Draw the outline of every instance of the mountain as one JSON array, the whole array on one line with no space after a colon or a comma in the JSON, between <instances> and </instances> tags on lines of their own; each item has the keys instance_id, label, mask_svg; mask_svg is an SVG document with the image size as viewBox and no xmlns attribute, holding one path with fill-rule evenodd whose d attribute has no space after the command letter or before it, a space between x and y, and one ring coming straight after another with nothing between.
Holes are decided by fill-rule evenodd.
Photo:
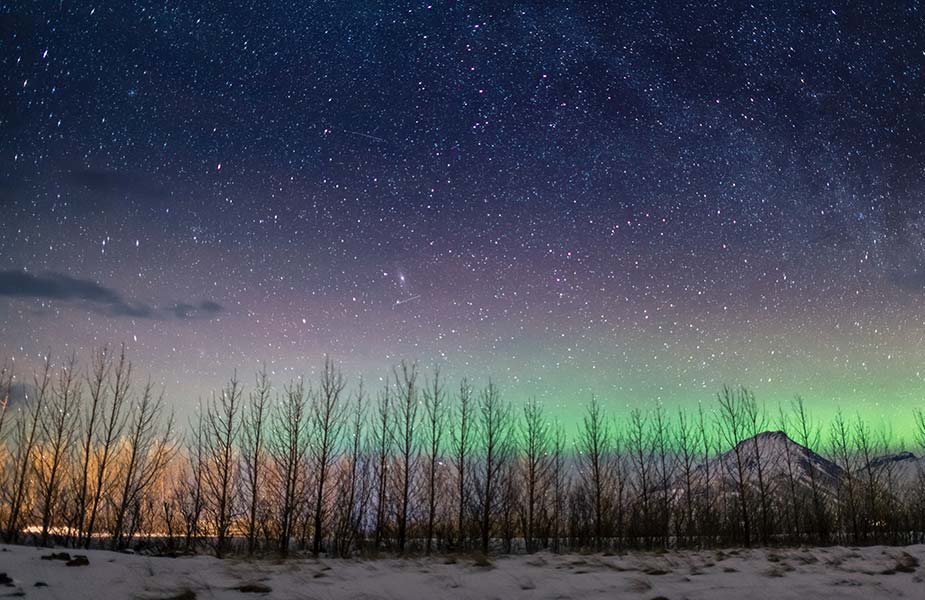
<instances>
[{"instance_id":1,"label":"mountain","mask_svg":"<svg viewBox=\"0 0 925 600\"><path fill-rule=\"evenodd\" d=\"M761 472L766 488L774 493L789 493L791 476L798 493L810 493L814 479L818 490L827 496L838 497L839 485L845 476L844 470L833 462L791 439L782 431L767 431L742 441L733 449L713 458L705 465L700 465L695 472L695 485L699 487L706 483L708 472L710 487L735 491L739 477L736 456L737 449L741 459L744 478L753 489L759 485L758 468L760 458ZM917 457L909 451L881 456L873 460L870 467L876 472L876 480L882 485L891 485L901 489L908 489L920 482L920 474L925 474L925 457ZM862 476L856 471L856 477Z\"/></svg>"},{"instance_id":2,"label":"mountain","mask_svg":"<svg viewBox=\"0 0 925 600\"><path fill-rule=\"evenodd\" d=\"M839 466L806 447L794 442L782 431L767 431L742 441L733 449L718 456L696 469L695 480L700 484L706 483L708 472L711 487L720 487L721 483L729 489L734 489L738 480L737 451L741 460L744 478L753 487L759 485L759 463L762 477L768 489L789 489L791 478L799 489L812 490L813 479L819 490L828 495L835 495L842 470Z\"/></svg>"},{"instance_id":3,"label":"mountain","mask_svg":"<svg viewBox=\"0 0 925 600\"><path fill-rule=\"evenodd\" d=\"M901 452L896 454L884 455L873 460L872 465L882 480L886 478L895 481L897 485L905 487L914 485L919 481L919 477L925 473L925 457L916 457L912 452Z\"/></svg>"}]
</instances>

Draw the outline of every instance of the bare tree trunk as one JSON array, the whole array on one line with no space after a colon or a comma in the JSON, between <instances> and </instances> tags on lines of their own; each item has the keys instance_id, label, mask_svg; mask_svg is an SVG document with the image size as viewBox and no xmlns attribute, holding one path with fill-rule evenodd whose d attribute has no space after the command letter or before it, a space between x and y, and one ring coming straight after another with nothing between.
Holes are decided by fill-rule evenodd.
<instances>
[{"instance_id":1,"label":"bare tree trunk","mask_svg":"<svg viewBox=\"0 0 925 600\"><path fill-rule=\"evenodd\" d=\"M392 450L394 437L392 429L392 421L393 401L391 388L388 381L379 396L374 434L374 445L377 451L376 460L376 509L374 539L374 548L378 551L385 537L388 517L388 485L390 474L389 466Z\"/></svg>"},{"instance_id":2,"label":"bare tree trunk","mask_svg":"<svg viewBox=\"0 0 925 600\"><path fill-rule=\"evenodd\" d=\"M278 500L277 518L279 551L284 556L288 555L292 536L295 532L298 502L303 489L302 469L307 453L306 392L302 380L291 383L286 389L283 400L279 404L273 420L273 433L269 442L278 480L274 492Z\"/></svg>"},{"instance_id":3,"label":"bare tree trunk","mask_svg":"<svg viewBox=\"0 0 925 600\"><path fill-rule=\"evenodd\" d=\"M636 533L647 547L651 545L653 529L652 507L654 459L654 445L651 437L648 416L635 408L631 413L628 435L628 450L632 467L635 477L633 478L635 495L641 510L640 528Z\"/></svg>"},{"instance_id":4,"label":"bare tree trunk","mask_svg":"<svg viewBox=\"0 0 925 600\"><path fill-rule=\"evenodd\" d=\"M173 419L172 414L167 420L166 425L162 425L164 408L163 395L154 396L153 386L149 381L144 388L139 402L131 418L127 442L127 460L122 474L121 491L115 502L116 509L111 539L113 549L123 549L130 541L137 527L130 510L137 514L139 503L150 485L160 476L176 449L173 440Z\"/></svg>"},{"instance_id":5,"label":"bare tree trunk","mask_svg":"<svg viewBox=\"0 0 925 600\"><path fill-rule=\"evenodd\" d=\"M112 360L108 348L104 347L94 353L93 360L86 377L86 381L89 397L89 403L84 414L84 420L82 433L79 481L75 502L75 513L73 521L77 536L76 545L80 546L84 540L84 527L86 522L90 479L90 469L93 456L96 428L105 406L108 381L112 364Z\"/></svg>"},{"instance_id":6,"label":"bare tree trunk","mask_svg":"<svg viewBox=\"0 0 925 600\"><path fill-rule=\"evenodd\" d=\"M785 470L789 511L790 515L788 531L792 543L798 543L802 534L807 533L802 508L802 500L799 487L798 458L793 451L792 444L784 444L784 452ZM790 425L788 415L784 410L783 406L779 406L779 428L789 436Z\"/></svg>"},{"instance_id":7,"label":"bare tree trunk","mask_svg":"<svg viewBox=\"0 0 925 600\"><path fill-rule=\"evenodd\" d=\"M813 526L808 533L815 534L817 542L824 544L828 542L829 535L828 518L820 484L817 477L816 469L809 469L810 487L813 506ZM793 405L793 409L796 414L799 443L806 448L814 451L818 448L820 441L820 430L813 425L804 406L804 401L800 396L796 396Z\"/></svg>"},{"instance_id":8,"label":"bare tree trunk","mask_svg":"<svg viewBox=\"0 0 925 600\"><path fill-rule=\"evenodd\" d=\"M485 454L480 475L479 489L480 499L480 533L482 553L487 555L494 522L493 521L498 499L498 479L509 458L511 429L509 406L503 402L497 388L490 381L479 397L479 422L481 448Z\"/></svg>"},{"instance_id":9,"label":"bare tree trunk","mask_svg":"<svg viewBox=\"0 0 925 600\"><path fill-rule=\"evenodd\" d=\"M676 469L675 461L670 449L673 443L671 437L670 424L661 406L658 406L655 411L654 432L654 443L658 461L658 469L660 493L660 535L662 539L661 544L666 550L670 544L672 508L672 486Z\"/></svg>"},{"instance_id":10,"label":"bare tree trunk","mask_svg":"<svg viewBox=\"0 0 925 600\"><path fill-rule=\"evenodd\" d=\"M768 545L773 528L773 519L771 503L772 493L770 483L765 476L767 456L759 441L759 434L767 430L767 421L763 410L758 404L753 393L741 387L739 398L748 433L752 440L752 453L757 478L761 521L761 540L763 545Z\"/></svg>"},{"instance_id":11,"label":"bare tree trunk","mask_svg":"<svg viewBox=\"0 0 925 600\"><path fill-rule=\"evenodd\" d=\"M433 378L425 387L423 396L426 415L428 452L427 461L427 523L425 537L425 554L430 555L435 531L435 524L437 513L438 489L442 484L441 475L438 469L441 454L443 450L442 439L446 420L445 415L446 396L440 376L439 368L435 368Z\"/></svg>"},{"instance_id":12,"label":"bare tree trunk","mask_svg":"<svg viewBox=\"0 0 925 600\"><path fill-rule=\"evenodd\" d=\"M458 545L464 548L466 541L466 514L469 502L469 498L467 482L473 432L472 401L471 389L467 381L463 379L460 384L457 400L457 413L456 426L451 430L454 466L457 474L456 489L457 517L456 522Z\"/></svg>"},{"instance_id":13,"label":"bare tree trunk","mask_svg":"<svg viewBox=\"0 0 925 600\"><path fill-rule=\"evenodd\" d=\"M879 474L880 468L874 464L874 459L877 453L870 430L866 423L857 414L854 431L854 444L857 456L860 463L860 472L863 476L864 502L864 517L862 521L862 533L868 541L877 534L872 530L881 520L878 511L877 493L879 486Z\"/></svg>"},{"instance_id":14,"label":"bare tree trunk","mask_svg":"<svg viewBox=\"0 0 925 600\"><path fill-rule=\"evenodd\" d=\"M521 432L521 442L524 451L522 471L525 499L523 509L522 526L526 550L529 554L535 551L536 524L537 516L542 500L546 495L549 464L549 426L542 406L534 397L524 405Z\"/></svg>"},{"instance_id":15,"label":"bare tree trunk","mask_svg":"<svg viewBox=\"0 0 925 600\"><path fill-rule=\"evenodd\" d=\"M183 517L185 529L185 548L187 552L195 550L201 531L201 518L204 507L203 481L206 467L205 444L205 417L201 404L197 411L196 425L193 429L195 437L187 445L187 458L189 469L189 476L182 484L180 495L180 509Z\"/></svg>"},{"instance_id":16,"label":"bare tree trunk","mask_svg":"<svg viewBox=\"0 0 925 600\"><path fill-rule=\"evenodd\" d=\"M105 413L103 428L95 442L96 450L95 461L96 465L89 512L83 546L90 548L101 503L112 478L110 463L117 443L122 436L130 414L124 410L131 389L132 365L127 361L123 345L118 360L112 370L108 383L110 402Z\"/></svg>"},{"instance_id":17,"label":"bare tree trunk","mask_svg":"<svg viewBox=\"0 0 925 600\"><path fill-rule=\"evenodd\" d=\"M564 501L568 494L568 484L565 460L565 451L567 439L563 426L557 423L554 428L553 436L552 465L552 482L553 492L552 525L553 551L559 553L561 549L562 528L561 524Z\"/></svg>"},{"instance_id":18,"label":"bare tree trunk","mask_svg":"<svg viewBox=\"0 0 925 600\"><path fill-rule=\"evenodd\" d=\"M5 439L4 426L6 419L9 404L12 393L14 377L12 363L9 364L5 363L0 368L0 445L3 445Z\"/></svg>"},{"instance_id":19,"label":"bare tree trunk","mask_svg":"<svg viewBox=\"0 0 925 600\"><path fill-rule=\"evenodd\" d=\"M739 511L743 533L743 542L746 547L751 546L751 526L749 478L746 467L746 450L743 446L746 416L743 412L743 408L741 400L744 390L734 391L725 385L722 392L717 395L720 412L718 430L725 444L732 449L735 461L733 474L734 484L736 488ZM725 465L721 465L725 471Z\"/></svg>"},{"instance_id":20,"label":"bare tree trunk","mask_svg":"<svg viewBox=\"0 0 925 600\"><path fill-rule=\"evenodd\" d=\"M350 556L353 544L359 536L363 520L363 508L366 504L361 500L358 508L357 501L363 494L361 488L361 472L363 428L364 422L365 397L361 381L356 397L355 406L350 425L350 452L346 468L342 470L337 503L340 507L340 514L337 525L336 540L337 552L343 559Z\"/></svg>"},{"instance_id":21,"label":"bare tree trunk","mask_svg":"<svg viewBox=\"0 0 925 600\"><path fill-rule=\"evenodd\" d=\"M701 468L703 474L702 481L702 498L699 504L698 533L702 540L708 535L713 536L717 535L719 522L714 517L715 512L714 507L713 480L715 474L711 466L711 451L714 440L709 431L702 403L698 408L698 436L702 447Z\"/></svg>"},{"instance_id":22,"label":"bare tree trunk","mask_svg":"<svg viewBox=\"0 0 925 600\"><path fill-rule=\"evenodd\" d=\"M695 490L694 481L697 464L696 453L700 443L697 430L689 421L686 413L682 410L678 410L678 448L681 472L680 476L683 487L684 510L683 517L679 517L683 522L683 528L678 526L678 538L684 540L684 544L689 546L693 543L695 518L694 505L694 496Z\"/></svg>"},{"instance_id":23,"label":"bare tree trunk","mask_svg":"<svg viewBox=\"0 0 925 600\"><path fill-rule=\"evenodd\" d=\"M271 390L271 384L265 366L257 375L254 389L250 396L250 404L242 422L241 431L242 446L241 451L244 461L247 504L246 530L248 555L254 555L257 545L257 518L264 475L265 433Z\"/></svg>"},{"instance_id":24,"label":"bare tree trunk","mask_svg":"<svg viewBox=\"0 0 925 600\"><path fill-rule=\"evenodd\" d=\"M15 471L10 494L11 498L4 538L7 543L16 543L20 532L20 519L24 503L31 492L29 474L33 464L36 445L38 441L39 425L42 420L51 380L51 363L46 355L42 368L34 376L34 395L31 401L27 400L16 426L15 435L13 467Z\"/></svg>"},{"instance_id":25,"label":"bare tree trunk","mask_svg":"<svg viewBox=\"0 0 925 600\"><path fill-rule=\"evenodd\" d=\"M593 523L593 546L596 551L602 550L605 531L605 462L611 449L612 434L602 407L596 398L592 397L584 415L578 441L583 468L582 473L585 491L591 502Z\"/></svg>"},{"instance_id":26,"label":"bare tree trunk","mask_svg":"<svg viewBox=\"0 0 925 600\"><path fill-rule=\"evenodd\" d=\"M858 509L855 458L852 446L850 427L839 410L832 423L831 438L832 450L836 464L842 468L842 476L839 480L839 507L842 523L849 525L853 543L858 543L861 536Z\"/></svg>"},{"instance_id":27,"label":"bare tree trunk","mask_svg":"<svg viewBox=\"0 0 925 600\"><path fill-rule=\"evenodd\" d=\"M317 477L313 518L313 533L312 552L316 557L321 552L324 538L324 527L325 507L329 494L327 481L332 464L339 449L346 408L341 399L346 383L340 371L336 369L332 361L326 357L321 375L318 393L314 395L312 405L313 432L316 443L312 445L312 465Z\"/></svg>"},{"instance_id":28,"label":"bare tree trunk","mask_svg":"<svg viewBox=\"0 0 925 600\"><path fill-rule=\"evenodd\" d=\"M212 516L213 531L216 537L215 546L215 554L219 559L226 553L230 527L235 517L235 503L239 474L239 465L236 451L241 422L240 418L242 391L235 374L217 398L213 397L207 408L205 434L207 467L204 480L207 491L207 506Z\"/></svg>"},{"instance_id":29,"label":"bare tree trunk","mask_svg":"<svg viewBox=\"0 0 925 600\"><path fill-rule=\"evenodd\" d=\"M60 368L49 398L48 405L40 424L42 449L35 464L36 478L39 490L41 506L41 545L48 545L49 533L55 519L57 505L66 469L66 463L75 435L77 423L76 419L82 398L82 393L76 355L72 355L70 359Z\"/></svg>"},{"instance_id":30,"label":"bare tree trunk","mask_svg":"<svg viewBox=\"0 0 925 600\"><path fill-rule=\"evenodd\" d=\"M399 553L403 553L405 549L411 501L411 492L419 456L418 443L415 436L415 429L417 425L417 413L419 402L419 393L416 382L417 376L415 365L408 365L403 362L399 370L394 371L397 399L397 405L395 429L397 436L399 459L396 476L399 493L399 505L397 519L397 543Z\"/></svg>"}]
</instances>

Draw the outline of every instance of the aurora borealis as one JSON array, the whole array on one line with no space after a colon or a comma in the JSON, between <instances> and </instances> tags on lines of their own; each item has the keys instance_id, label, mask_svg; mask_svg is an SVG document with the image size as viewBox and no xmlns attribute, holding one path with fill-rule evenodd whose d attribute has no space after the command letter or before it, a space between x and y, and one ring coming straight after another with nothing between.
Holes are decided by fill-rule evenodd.
<instances>
[{"instance_id":1,"label":"aurora borealis","mask_svg":"<svg viewBox=\"0 0 925 600\"><path fill-rule=\"evenodd\" d=\"M451 377L493 378L512 401L536 395L569 422L592 393L615 410L661 402L672 408L709 400L723 383L748 385L771 406L800 393L820 418L839 406L909 437L909 417L925 396L925 222L922 204L925 187L925 39L919 2L696 4L554 2L186 3L132 1L112 4L43 2L0 4L0 349L24 368L49 349L57 355L124 341L138 369L164 385L168 399L182 411L238 370L244 382L264 362L278 382L317 371L325 352L372 388L401 359L441 365Z\"/></svg>"}]
</instances>

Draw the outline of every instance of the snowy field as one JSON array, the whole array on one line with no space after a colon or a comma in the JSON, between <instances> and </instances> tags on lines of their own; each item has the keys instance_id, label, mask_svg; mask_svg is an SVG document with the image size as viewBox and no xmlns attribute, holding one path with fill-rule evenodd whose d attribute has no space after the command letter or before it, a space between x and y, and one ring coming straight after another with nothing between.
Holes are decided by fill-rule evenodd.
<instances>
[{"instance_id":1,"label":"snowy field","mask_svg":"<svg viewBox=\"0 0 925 600\"><path fill-rule=\"evenodd\" d=\"M291 559L284 562L265 560L220 560L210 557L152 557L97 551L86 552L89 566L68 566L62 560L41 560L52 551L20 546L0 546L0 569L8 578L0 578L0 595L41 599L169 599L184 600L220 598L365 599L522 598L587 600L597 598L748 600L763 598L811 600L817 598L925 598L925 545L902 548L885 547L681 552L612 556L543 554L495 559L490 566L477 566L471 558L348 560Z\"/></svg>"}]
</instances>

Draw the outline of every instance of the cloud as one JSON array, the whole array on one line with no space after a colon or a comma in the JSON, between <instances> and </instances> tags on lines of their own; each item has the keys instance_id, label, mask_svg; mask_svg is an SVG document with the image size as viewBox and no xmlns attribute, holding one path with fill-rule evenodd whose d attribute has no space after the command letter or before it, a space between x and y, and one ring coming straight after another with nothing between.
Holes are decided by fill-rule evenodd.
<instances>
[{"instance_id":1,"label":"cloud","mask_svg":"<svg viewBox=\"0 0 925 600\"><path fill-rule=\"evenodd\" d=\"M186 303L178 303L171 307L169 310L176 319L186 320L194 318L213 318L223 311L223 307L212 301L205 301L195 305Z\"/></svg>"},{"instance_id":2,"label":"cloud","mask_svg":"<svg viewBox=\"0 0 925 600\"><path fill-rule=\"evenodd\" d=\"M24 271L12 270L2 270L0 274L0 296L27 298L37 298L75 302L83 304L90 310L99 314L116 317L122 316L145 319L155 319L174 318L179 320L210 319L219 315L224 309L221 305L213 301L205 301L197 303L179 302L169 307L160 309L147 303L128 300L114 289L103 286L91 280L81 279L58 273L48 273L41 275L34 275Z\"/></svg>"}]
</instances>

